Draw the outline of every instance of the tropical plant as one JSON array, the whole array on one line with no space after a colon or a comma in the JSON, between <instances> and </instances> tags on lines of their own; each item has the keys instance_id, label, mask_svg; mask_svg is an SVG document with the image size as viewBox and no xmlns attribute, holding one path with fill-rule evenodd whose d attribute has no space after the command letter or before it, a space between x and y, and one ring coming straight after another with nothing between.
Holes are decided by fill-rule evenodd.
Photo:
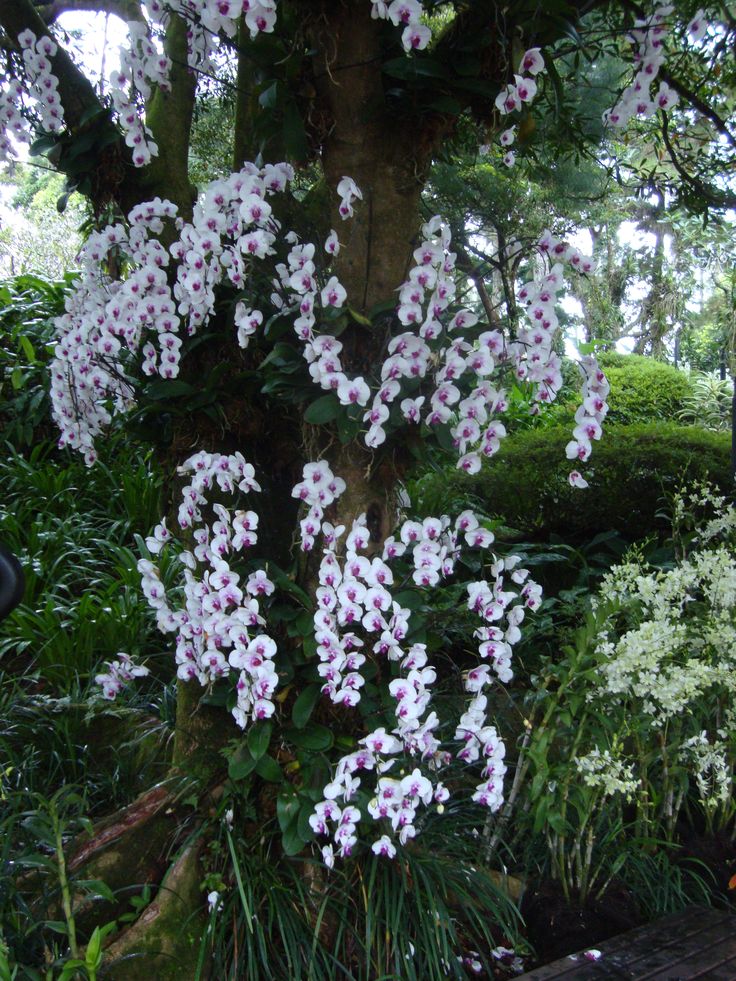
<instances>
[{"instance_id":1,"label":"tropical plant","mask_svg":"<svg viewBox=\"0 0 736 981\"><path fill-rule=\"evenodd\" d=\"M733 381L720 378L716 375L703 372L694 372L691 376L692 391L684 397L682 407L677 417L687 424L693 424L717 431L730 430L732 423Z\"/></svg>"},{"instance_id":2,"label":"tropical plant","mask_svg":"<svg viewBox=\"0 0 736 981\"><path fill-rule=\"evenodd\" d=\"M496 243L493 268L465 268L452 242L462 240L423 195L432 163L456 141L483 146L510 183L515 157L538 160L532 136L540 113L552 157L593 151L605 128L579 125L565 90L592 56L617 55L623 84L612 85L605 121L610 131L629 122L650 142L661 137L669 152L634 161L634 171L708 210L726 211L733 197L716 175L729 146L724 118L732 81L728 67L712 85L715 34L726 52L734 26L663 6L640 18L614 3L497 11L495 4L406 0L265 0L213 4L196 0L125 4L132 21L120 69L97 86L67 52L57 20L65 5L18 0L0 7L4 59L3 120L18 133L34 129L31 155L44 157L67 177L63 198L75 189L88 198L96 220L80 256L81 277L57 324L50 397L62 444L96 465L114 429L150 434L165 475L164 517L139 545L142 586L160 631L171 636L178 681L172 780L157 791L155 814L147 796L130 805L114 843L101 825L81 853L105 858L106 876L135 875L141 836L161 840L171 864L148 914L107 949L116 977L141 965L161 979L196 974L206 957L206 919L199 883L213 797L226 778L241 783L255 813L255 835L277 818L278 860L287 861L320 837L322 863L309 888L319 903L334 864L402 858L427 901L431 884L413 841L461 799L493 815L503 802L504 749L489 697L494 680L507 681L523 620L540 605L540 589L516 556L490 552L494 532L473 512L398 520L398 483L435 438L470 473L496 452L514 419L552 400L562 383L560 320L564 282L592 272L592 262L554 229L519 229ZM195 190L189 156L198 82L227 64L235 84L233 172ZM423 613L430 592L463 561L477 574L460 592L476 636L454 660L436 644ZM566 451L576 489L607 410L608 383L593 354L581 356L581 402ZM423 975L472 970L447 956L460 933L451 923L436 930L414 903ZM109 700L145 671L134 649L117 652L96 679ZM404 967L405 952L381 946L379 930L365 929L371 945L363 963ZM683 84L663 69L664 35L686 52ZM696 168L689 146L693 103L704 135ZM242 877L240 951L249 933L246 879ZM627 66L632 55L643 63L649 99ZM451 899L439 896L435 912L451 914ZM713 107L694 94L704 85Z\"/></svg>"}]
</instances>

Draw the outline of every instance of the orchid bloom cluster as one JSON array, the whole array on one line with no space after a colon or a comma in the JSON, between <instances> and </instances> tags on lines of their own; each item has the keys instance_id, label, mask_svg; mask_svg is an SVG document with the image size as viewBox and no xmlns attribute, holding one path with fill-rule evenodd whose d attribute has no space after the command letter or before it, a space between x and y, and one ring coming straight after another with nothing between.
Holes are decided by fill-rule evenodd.
<instances>
[{"instance_id":1,"label":"orchid bloom cluster","mask_svg":"<svg viewBox=\"0 0 736 981\"><path fill-rule=\"evenodd\" d=\"M125 409L134 402L134 385L125 375L119 357L122 348L137 352L148 331L156 336L164 353L162 359L169 368L168 378L178 371L179 322L166 277L168 254L154 236L163 230L163 219L175 216L174 205L157 199L133 210L129 216L129 228L116 224L90 236L79 256L83 271L80 287L67 298L66 313L56 320L57 342L51 369L51 399L54 418L61 431L59 444L79 450L90 465L96 460L94 439L112 420L106 404L111 399L116 409ZM134 270L125 280L114 280L102 273L100 267L112 253L126 253ZM144 358L151 358L148 342L143 347Z\"/></svg>"},{"instance_id":2,"label":"orchid bloom cluster","mask_svg":"<svg viewBox=\"0 0 736 981\"><path fill-rule=\"evenodd\" d=\"M496 97L495 105L501 115L506 115L512 112L521 110L524 104L531 104L537 93L536 76L545 69L544 60L539 47L527 49L520 61L518 73L514 75L514 82L507 85ZM503 130L498 140L503 147L509 147L513 145L516 135L516 125ZM508 150L502 159L506 166L511 167L515 165L515 154L513 150Z\"/></svg>"},{"instance_id":3,"label":"orchid bloom cluster","mask_svg":"<svg viewBox=\"0 0 736 981\"><path fill-rule=\"evenodd\" d=\"M57 52L57 45L48 34L37 38L33 31L27 29L18 36L25 76L25 85L11 78L3 77L0 92L0 162L11 162L17 157L9 133L17 141L27 142L29 138L28 126L21 112L24 97L30 97L35 110L39 115L40 128L51 133L58 133L64 128L64 115L58 91L58 80L51 71L51 60Z\"/></svg>"},{"instance_id":4,"label":"orchid bloom cluster","mask_svg":"<svg viewBox=\"0 0 736 981\"><path fill-rule=\"evenodd\" d=\"M666 19L674 8L670 5L659 5L650 16L636 20L629 39L634 46L634 62L636 66L636 73L632 82L623 92L617 104L603 114L603 122L615 128L622 128L635 116L644 119L651 117L658 109L667 110L676 105L679 98L666 82L661 82L656 93L652 94L652 86L658 75L665 56Z\"/></svg>"},{"instance_id":5,"label":"orchid bloom cluster","mask_svg":"<svg viewBox=\"0 0 736 981\"><path fill-rule=\"evenodd\" d=\"M323 692L333 703L354 709L359 704L365 679L361 671L369 657L393 663L395 676L387 686L393 699L396 724L391 732L378 728L359 741L360 748L341 759L310 821L313 831L326 836L334 825L333 841L341 857L349 855L357 840L356 827L364 814L352 803L368 770L375 773L374 797L367 806L368 816L391 827L401 845L416 835L419 808L444 804L450 793L435 777L454 757L439 740L440 719L432 706L432 685L437 678L423 643L406 644L412 614L392 597L391 587L409 577L418 588L431 588L452 574L463 543L470 548L488 549L495 539L471 511L464 511L453 524L447 516L403 523L396 536L386 539L380 557L364 555L371 541L364 514L355 519L349 532L322 519L322 508L340 495L343 486L324 460L306 465L303 478L292 493L311 509L302 548L312 549L316 534L321 533L323 547L319 569L314 626ZM535 610L541 602L541 588L529 578L516 555L492 562L489 579L467 584L467 608L482 621L475 633L481 662L465 674L464 687L470 698L455 728L455 758L467 764L482 760L484 768L472 799L495 812L503 801L504 746L495 728L488 724L486 690L495 677L504 682L511 679L511 649L521 636L519 628L527 609ZM416 765L409 775L385 776L406 755L425 763L425 773ZM385 833L372 846L375 853L392 856L396 845ZM328 866L335 860L333 843L323 847L323 856ZM392 565L403 557L408 567L395 577ZM363 653L369 643L371 654Z\"/></svg>"},{"instance_id":6,"label":"orchid bloom cluster","mask_svg":"<svg viewBox=\"0 0 736 981\"><path fill-rule=\"evenodd\" d=\"M549 258L550 271L521 289L518 299L526 304L529 323L511 343L497 330L471 332L479 319L470 309L451 310L456 292L450 230L438 215L425 224L407 281L399 288L398 321L408 329L391 338L373 394L368 379L346 375L340 359L342 344L333 334L316 332L320 312L342 308L348 295L336 276L321 276L315 244L301 243L292 231L280 239L291 246L284 263L276 263L272 305L295 318L293 324L313 381L326 391L334 391L341 405L364 407L365 443L373 449L384 443L394 402L400 410L398 421L448 427L459 453L458 467L472 474L480 469L482 455L491 457L507 432L497 417L507 406L505 391L490 383L496 367L509 369L517 379L532 383L536 403L553 401L562 381L559 358L552 349L558 322L553 306L563 283L563 262L577 272L588 273L592 264L575 249L545 232L537 244L540 254ZM208 185L195 206L191 224L178 221L180 235L167 252L154 237L176 213L172 203L158 199L139 206L129 214L129 228L118 223L92 235L80 254L83 273L79 288L67 303L67 313L57 320L58 342L52 367L52 405L62 434L60 443L81 450L90 464L95 458L94 439L110 421L109 399L120 409L130 404L134 385L119 363L123 349L142 356L142 373L171 379L178 375L183 333L189 337L208 322L214 307L215 289L225 281L242 290L252 263L275 254L282 228L273 216L269 196L283 191L294 174L289 164L245 165L242 171ZM588 459L590 438L599 438L607 385L594 360L584 359L581 364L587 376L583 407L576 421L577 459ZM234 311L238 343L244 348L263 321L263 313L240 301ZM124 257L129 276L122 283L100 274L100 266L112 252ZM345 219L362 195L352 179L345 176L338 185ZM334 230L323 247L328 259L340 251ZM172 256L177 263L173 289L166 271ZM411 394L424 381L427 395Z\"/></svg>"},{"instance_id":7,"label":"orchid bloom cluster","mask_svg":"<svg viewBox=\"0 0 736 981\"><path fill-rule=\"evenodd\" d=\"M210 71L214 68L212 57L218 43L218 35L222 33L229 38L235 38L242 16L252 39L260 33L272 33L276 24L277 12L277 0L147 0L147 7L152 20L165 26L171 12L180 16L187 22L188 65L194 70Z\"/></svg>"},{"instance_id":8,"label":"orchid bloom cluster","mask_svg":"<svg viewBox=\"0 0 736 981\"><path fill-rule=\"evenodd\" d=\"M373 19L387 19L397 26L403 26L402 37L402 43L406 52L425 49L431 39L431 29L420 22L424 11L421 0L371 0L372 6L371 15Z\"/></svg>"},{"instance_id":9,"label":"orchid bloom cluster","mask_svg":"<svg viewBox=\"0 0 736 981\"><path fill-rule=\"evenodd\" d=\"M119 652L115 660L105 663L109 671L95 675L95 683L101 686L103 696L109 700L113 700L128 683L139 677L143 677L149 674L149 668L135 664L127 653Z\"/></svg>"},{"instance_id":10,"label":"orchid bloom cluster","mask_svg":"<svg viewBox=\"0 0 736 981\"><path fill-rule=\"evenodd\" d=\"M235 674L237 701L231 712L242 729L250 722L270 717L275 709L273 697L278 681L273 659L277 644L265 631L259 601L273 593L276 587L262 568L251 572L245 582L231 566L232 559L257 543L258 514L250 510L230 510L219 502L209 503L213 491L228 495L261 491L252 468L239 453L228 455L200 452L189 458L178 471L191 479L182 490L178 519L181 529L189 531L195 543L192 550L180 549L176 557L183 568L182 605L175 609L170 605L158 566L148 558L138 561L144 595L156 613L159 630L176 634L177 676L184 680L196 680L203 686ZM145 541L150 554L157 555L169 546L173 537L163 520Z\"/></svg>"},{"instance_id":11,"label":"orchid bloom cluster","mask_svg":"<svg viewBox=\"0 0 736 981\"><path fill-rule=\"evenodd\" d=\"M132 148L132 159L135 166L145 166L159 152L150 131L141 118L138 99L144 103L150 98L154 84L166 92L171 88L168 81L171 64L169 58L159 51L149 36L146 25L131 21L128 25L130 43L128 47L121 47L121 59L120 70L110 75L110 97L120 125L124 132L126 144Z\"/></svg>"},{"instance_id":12,"label":"orchid bloom cluster","mask_svg":"<svg viewBox=\"0 0 736 981\"><path fill-rule=\"evenodd\" d=\"M376 446L385 438L381 427L388 415L386 407L400 393L399 378L424 378L432 359L439 363L424 420L429 427L452 422L451 434L460 455L457 467L473 474L480 469L481 456L494 456L507 429L493 416L504 411L508 405L504 389L494 387L489 380L497 367L510 367L517 380L532 383L534 404L553 402L562 383L561 360L552 348L559 325L555 309L558 294L564 285L564 265L581 274L589 273L593 263L576 249L545 230L537 243L537 251L549 262L549 270L521 287L517 297L524 307L528 325L520 327L514 340L509 343L498 330L482 331L471 344L466 333L479 322L474 312L461 308L444 329L440 319L454 297L455 289L451 276L456 256L450 250L450 231L438 216L423 226L423 241L414 253L416 265L399 291L398 318L406 326L418 324L418 337L412 333L399 334L389 344L389 355L381 370L383 383L366 418L370 424L366 444ZM583 403L576 416L576 458L586 460L590 454L590 439L600 438L600 425L607 411L608 384L594 357L586 357L579 362L584 375ZM421 422L425 396L401 401L402 414L408 422ZM458 334L448 345L433 351L427 343L441 336L446 329L448 338ZM464 376L472 386L465 398L458 384ZM574 480L578 486L587 486L579 474Z\"/></svg>"},{"instance_id":13,"label":"orchid bloom cluster","mask_svg":"<svg viewBox=\"0 0 736 981\"><path fill-rule=\"evenodd\" d=\"M41 128L49 132L60 132L64 126L64 115L58 91L58 80L52 73L50 59L57 53L57 44L48 36L42 36L39 40L29 28L19 35L18 41L22 51L22 55L29 93L36 102L40 114Z\"/></svg>"},{"instance_id":14,"label":"orchid bloom cluster","mask_svg":"<svg viewBox=\"0 0 736 981\"><path fill-rule=\"evenodd\" d=\"M389 731L380 726L359 740L359 749L340 758L309 823L318 834L328 834L332 823L339 855L348 856L357 841L357 824L367 816L380 823L382 833L372 846L375 853L390 856L417 833L420 809L443 804L451 795L439 777L453 758L467 765L481 761L481 777L472 799L495 812L502 804L505 746L487 717L487 690L496 678L503 683L511 679L511 654L527 610L539 608L542 591L514 556L493 559L488 578L467 584L467 609L480 620L475 633L480 661L464 673L463 684L467 699L450 744L442 746L439 718L432 702L436 671L428 660L425 643L408 643L412 612L398 603L390 589L409 579L419 588L431 588L452 574L462 548L487 550L495 539L470 510L462 513L454 523L446 516L402 523L396 536L386 539L381 555L365 555L371 541L364 514L354 520L350 532L325 520L325 509L336 502L346 488L324 460L307 464L292 494L309 508L312 524L306 527L303 547L311 548L321 535L322 548L315 601L314 627L323 695L348 709L358 706L365 678L361 670L368 660L386 663L396 725ZM182 491L177 523L195 542L193 549L179 548L176 556L183 569L180 606L170 603L159 566L150 557L139 560L143 591L163 633L176 633L177 677L207 685L221 678L236 679L237 702L231 712L240 728L273 715L278 676L273 662L277 643L268 634L258 600L273 593L275 586L262 568L253 570L245 583L234 567L237 555L257 543L258 516L253 510L231 510L210 497L260 491L253 469L239 453L230 456L200 452L188 459L179 471L190 479ZM108 698L114 698L124 681L145 672L122 654L98 680ZM157 557L170 547L174 537L163 520L145 541L150 556ZM363 810L352 803L368 771L373 771L372 798ZM326 845L322 854L329 865L334 861L333 845Z\"/></svg>"},{"instance_id":15,"label":"orchid bloom cluster","mask_svg":"<svg viewBox=\"0 0 736 981\"><path fill-rule=\"evenodd\" d=\"M52 366L51 408L61 431L60 444L80 450L90 465L95 459L94 441L111 419L105 403L111 399L118 409L131 403L133 387L121 364L122 352L141 353L143 374L173 379L179 372L182 325L184 335L191 335L209 320L214 304L214 287L226 278L237 287L243 287L245 262L269 252L274 236L264 228L271 210L265 196L284 189L293 172L288 164L257 166L249 165L226 181L213 181L195 207L193 223L181 224L181 237L167 252L155 237L176 215L175 206L159 198L135 207L128 216L128 228L118 223L91 235L79 256L82 273L78 289L67 300L66 313L56 321L58 341ZM102 273L100 269L112 254L124 260L129 274L122 282ZM240 311L241 340L254 321L260 322L261 314ZM166 272L172 255L178 260L177 277L172 291Z\"/></svg>"}]
</instances>

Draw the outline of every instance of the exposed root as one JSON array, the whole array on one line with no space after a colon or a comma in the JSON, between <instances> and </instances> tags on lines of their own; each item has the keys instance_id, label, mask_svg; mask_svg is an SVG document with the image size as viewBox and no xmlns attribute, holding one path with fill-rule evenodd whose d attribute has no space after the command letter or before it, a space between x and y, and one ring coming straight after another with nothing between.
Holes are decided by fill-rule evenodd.
<instances>
[{"instance_id":1,"label":"exposed root","mask_svg":"<svg viewBox=\"0 0 736 981\"><path fill-rule=\"evenodd\" d=\"M79 896L74 896L74 913L83 934L88 933L97 924L108 922L128 910L131 894L141 889L145 884L158 885L166 872L172 851L176 844L182 816L172 788L160 784L139 796L131 805L104 819L95 828L91 837L80 841L66 862L69 872L83 873L83 878L101 880L116 894L116 903Z\"/></svg>"},{"instance_id":2,"label":"exposed root","mask_svg":"<svg viewBox=\"0 0 736 981\"><path fill-rule=\"evenodd\" d=\"M155 898L133 924L107 948L99 977L112 981L192 981L197 975L201 943L207 927L207 917L200 890L201 870L199 859L202 841L197 841L184 849L167 872ZM204 963L199 977L203 980L209 976Z\"/></svg>"}]
</instances>

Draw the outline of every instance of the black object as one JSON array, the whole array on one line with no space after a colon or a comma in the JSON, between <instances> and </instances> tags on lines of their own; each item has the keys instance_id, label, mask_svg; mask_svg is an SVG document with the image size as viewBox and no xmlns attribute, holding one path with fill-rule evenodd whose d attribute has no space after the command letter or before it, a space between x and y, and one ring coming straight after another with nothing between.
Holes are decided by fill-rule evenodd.
<instances>
[{"instance_id":1,"label":"black object","mask_svg":"<svg viewBox=\"0 0 736 981\"><path fill-rule=\"evenodd\" d=\"M6 618L22 600L25 588L25 578L21 564L15 556L0 543L0 621Z\"/></svg>"}]
</instances>

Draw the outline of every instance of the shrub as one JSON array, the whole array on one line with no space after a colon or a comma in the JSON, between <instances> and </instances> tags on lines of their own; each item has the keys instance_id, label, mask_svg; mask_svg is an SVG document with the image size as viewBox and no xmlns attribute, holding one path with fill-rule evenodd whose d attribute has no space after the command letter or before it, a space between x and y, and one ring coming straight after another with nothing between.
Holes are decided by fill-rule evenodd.
<instances>
[{"instance_id":1,"label":"shrub","mask_svg":"<svg viewBox=\"0 0 736 981\"><path fill-rule=\"evenodd\" d=\"M685 405L685 401L691 393L692 385L687 375L671 365L644 356L610 352L600 355L599 361L607 376L610 384L608 423L631 424L649 422L657 419L668 420L675 418Z\"/></svg>"},{"instance_id":2,"label":"shrub","mask_svg":"<svg viewBox=\"0 0 736 981\"><path fill-rule=\"evenodd\" d=\"M569 486L567 476L572 466L565 456L565 447L571 436L569 429L560 425L538 432L523 432L507 439L496 457L474 477L443 471L429 479L443 483L445 495L464 488L469 498L482 500L486 512L534 538L545 538L552 534L563 535L566 541L584 541L603 531L615 530L631 541L667 531L670 524L662 512L666 497L676 492L683 483L707 478L725 494L734 487L730 467L730 436L670 423L608 427L583 471L591 486L583 491Z\"/></svg>"}]
</instances>

